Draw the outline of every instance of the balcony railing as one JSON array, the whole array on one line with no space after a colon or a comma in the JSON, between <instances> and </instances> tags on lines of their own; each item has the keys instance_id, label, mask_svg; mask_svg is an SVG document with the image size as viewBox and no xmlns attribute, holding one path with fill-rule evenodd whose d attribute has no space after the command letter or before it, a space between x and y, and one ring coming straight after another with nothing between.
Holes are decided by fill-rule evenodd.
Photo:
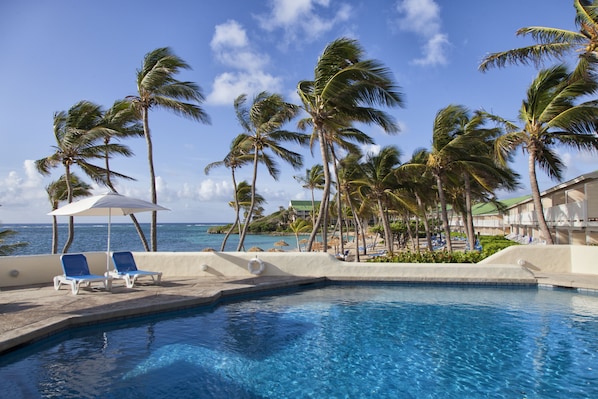
<instances>
[{"instance_id":1,"label":"balcony railing","mask_svg":"<svg viewBox=\"0 0 598 399\"><path fill-rule=\"evenodd\" d=\"M547 208L544 209L544 216L548 225L554 226L575 227L583 226L587 220L587 201L582 201L559 205ZM506 215L504 220L506 225L537 225L537 219L536 214L533 210L532 212L524 212L514 215Z\"/></svg>"}]
</instances>

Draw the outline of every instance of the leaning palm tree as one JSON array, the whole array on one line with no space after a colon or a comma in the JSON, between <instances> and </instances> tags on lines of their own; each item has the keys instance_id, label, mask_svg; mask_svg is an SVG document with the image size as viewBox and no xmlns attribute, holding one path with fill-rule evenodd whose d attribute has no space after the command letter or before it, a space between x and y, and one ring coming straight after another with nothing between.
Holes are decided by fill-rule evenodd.
<instances>
[{"instance_id":1,"label":"leaning palm tree","mask_svg":"<svg viewBox=\"0 0 598 399\"><path fill-rule=\"evenodd\" d=\"M252 189L247 181L241 181L236 187L234 195L234 200L228 203L235 211L235 220L225 235L221 247L221 251L225 251L226 242L236 227L238 229L238 234L240 238L242 228L240 221L240 213L242 209L247 212L251 204L251 195ZM256 201L255 199L256 204L263 204L266 200L260 195L255 193Z\"/></svg>"},{"instance_id":2,"label":"leaning palm tree","mask_svg":"<svg viewBox=\"0 0 598 399\"><path fill-rule=\"evenodd\" d=\"M301 252L300 242L299 238L299 234L307 232L311 230L312 229L312 225L306 220L301 218L297 218L297 219L290 223L289 227L293 232L296 238L297 250Z\"/></svg>"},{"instance_id":3,"label":"leaning palm tree","mask_svg":"<svg viewBox=\"0 0 598 399\"><path fill-rule=\"evenodd\" d=\"M320 57L315 67L313 80L305 80L298 83L297 91L302 103L302 107L308 115L313 132L319 143L325 180L324 190L319 213L308 242L308 250L310 250L319 229L323 230L324 248L326 248L328 206L332 180L329 167L330 161L330 133L349 126L353 123L377 124L387 133L398 133L398 126L390 115L376 108L378 106L391 107L402 106L403 100L390 71L377 61L364 58L364 52L357 41L342 37L329 44Z\"/></svg>"},{"instance_id":4,"label":"leaning palm tree","mask_svg":"<svg viewBox=\"0 0 598 399\"><path fill-rule=\"evenodd\" d=\"M280 95L261 92L254 97L251 106L246 106L247 97L244 93L235 99L234 106L237 118L244 131L244 138L241 142L240 147L253 154L252 199L243 227L239 241L237 251L241 250L255 207L255 197L258 166L259 162L265 164L271 176L277 179L279 173L275 159L268 153L272 153L296 169L302 166L302 155L282 147L281 143L287 142L301 144L305 143L309 139L306 135L281 129L284 125L295 117L299 110L297 106L284 101Z\"/></svg>"},{"instance_id":5,"label":"leaning palm tree","mask_svg":"<svg viewBox=\"0 0 598 399\"><path fill-rule=\"evenodd\" d=\"M536 44L520 48L490 54L484 58L479 68L482 72L494 67L502 67L508 64L527 64L531 63L538 66L545 60L550 59L563 60L566 55L572 54L578 54L579 58L576 71L582 73L598 61L598 2L585 0L573 0L573 5L575 9L575 23L579 30L578 32L557 28L534 26L521 28L515 33L519 36L530 36L535 40Z\"/></svg>"},{"instance_id":6,"label":"leaning palm tree","mask_svg":"<svg viewBox=\"0 0 598 399\"><path fill-rule=\"evenodd\" d=\"M340 161L338 153L349 154L354 154L358 157L362 156L360 145L362 146L375 143L372 138L359 130L352 127L343 127L332 131L326 131L327 135L326 140L329 144L330 158L336 189L336 194L337 200L335 200L337 217L337 224L339 228L339 235L343 237L343 202L341 198L342 194L340 183L340 179L338 167ZM344 254L344 241L340 240L340 251Z\"/></svg>"},{"instance_id":7,"label":"leaning palm tree","mask_svg":"<svg viewBox=\"0 0 598 399\"><path fill-rule=\"evenodd\" d=\"M487 146L485 140L490 133L496 133L482 128L483 118L477 116L472 118L468 109L460 105L450 105L437 112L433 126L432 148L429 152L425 153L425 157L420 154L412 160L417 163L404 164L403 169L414 169L423 173L431 173L435 180L443 226L447 244L447 250L452 252L452 245L450 237L450 228L447 208L448 204L446 196L447 185L452 184L463 185L461 173L466 170L473 171L477 165L474 160L476 154L487 152Z\"/></svg>"},{"instance_id":8,"label":"leaning palm tree","mask_svg":"<svg viewBox=\"0 0 598 399\"><path fill-rule=\"evenodd\" d=\"M209 117L199 105L205 99L199 86L192 82L176 80L175 75L184 69L191 69L188 64L172 52L170 48L165 47L156 49L146 54L141 68L137 70L137 85L138 95L127 97L136 111L143 124L144 135L146 140L150 176L151 202L157 204L156 180L153 157L153 146L148 117L150 108L161 108L182 116L205 123L209 123ZM152 212L150 232L152 252L157 250L157 211Z\"/></svg>"},{"instance_id":9,"label":"leaning palm tree","mask_svg":"<svg viewBox=\"0 0 598 399\"><path fill-rule=\"evenodd\" d=\"M412 165L424 165L428 159L429 153L426 149L420 148L414 151L410 160L397 168L397 178L405 188L412 194L416 201L418 212L417 211L418 220L421 219L424 226L426 237L426 247L428 251L432 251L431 229L428 219L428 210L436 204L437 191L435 185L435 180L431 173L425 168L413 168ZM419 236L416 237L417 243L416 249L419 253Z\"/></svg>"},{"instance_id":10,"label":"leaning palm tree","mask_svg":"<svg viewBox=\"0 0 598 399\"><path fill-rule=\"evenodd\" d=\"M395 201L405 204L405 200L396 194L395 190L399 187L395 172L400 163L400 151L395 146L388 146L382 148L380 152L376 155L370 154L366 155L366 159L360 164L361 173L361 177L352 183L358 186L360 195L364 198L368 198L375 203L382 226L383 225L386 249L391 255L393 252L393 238L388 215L389 213L388 208Z\"/></svg>"},{"instance_id":11,"label":"leaning palm tree","mask_svg":"<svg viewBox=\"0 0 598 399\"><path fill-rule=\"evenodd\" d=\"M103 112L100 106L88 101L81 101L73 106L66 112L62 111L55 114L53 131L56 142L53 153L46 157L35 161L36 168L42 175L49 175L51 169L60 165L65 168L65 180L67 187L67 203L73 202L73 189L71 185L71 179L72 167L77 166L88 176L97 183L105 185L107 173L104 169L89 162L94 159L103 159L105 148L103 144L99 143L104 134L101 122ZM67 252L74 238L74 221L72 215L69 219L69 233L62 253Z\"/></svg>"},{"instance_id":12,"label":"leaning palm tree","mask_svg":"<svg viewBox=\"0 0 598 399\"><path fill-rule=\"evenodd\" d=\"M241 182L237 186L236 177L236 170L245 164L249 163L253 160L253 156L241 146L245 139L245 135L237 135L231 143L229 152L223 160L210 163L205 167L204 172L207 175L214 167L223 166L231 170L233 188L236 188L233 194L234 196L233 205L231 205L235 211L235 219L231 227L227 232L221 246L221 251L224 251L228 238L234 229L238 226L240 226L240 195Z\"/></svg>"},{"instance_id":13,"label":"leaning palm tree","mask_svg":"<svg viewBox=\"0 0 598 399\"><path fill-rule=\"evenodd\" d=\"M312 220L312 226L315 222L316 214L315 205L315 201L314 190L323 190L325 181L324 177L323 166L320 164L315 164L312 168L306 169L305 176L293 176L297 181L303 184L302 187L310 190L311 194L311 198L312 210L311 214Z\"/></svg>"},{"instance_id":14,"label":"leaning palm tree","mask_svg":"<svg viewBox=\"0 0 598 399\"><path fill-rule=\"evenodd\" d=\"M577 102L596 92L598 85L595 81L573 77L563 64L547 69L541 70L528 89L526 97L519 111L520 127L504 120L508 132L497 139L496 144L498 159L503 162L519 147L528 154L528 167L531 192L537 218L542 235L548 244L553 244L554 242L545 218L537 178L536 169L537 165L550 177L556 180L562 180L564 164L555 147L558 145L579 150L598 151L598 104L594 101L579 103Z\"/></svg>"},{"instance_id":15,"label":"leaning palm tree","mask_svg":"<svg viewBox=\"0 0 598 399\"><path fill-rule=\"evenodd\" d=\"M46 186L46 191L53 211L54 210L58 209L60 201L66 201L68 196L68 190L65 175L62 175L59 179ZM73 173L70 175L71 181L70 185L73 191L72 196L73 198L91 196L91 186L80 179ZM56 254L58 250L58 234L57 217L53 214L52 231L52 254Z\"/></svg>"},{"instance_id":16,"label":"leaning palm tree","mask_svg":"<svg viewBox=\"0 0 598 399\"><path fill-rule=\"evenodd\" d=\"M355 227L356 261L360 262L359 240L360 232L364 231L361 220L359 216L357 203L359 202L358 193L358 185L354 183L363 177L359 162L362 157L361 153L350 153L339 161L337 168L337 188L338 198L347 205L350 214L353 218ZM341 241L341 250L344 251L343 241Z\"/></svg>"}]
</instances>

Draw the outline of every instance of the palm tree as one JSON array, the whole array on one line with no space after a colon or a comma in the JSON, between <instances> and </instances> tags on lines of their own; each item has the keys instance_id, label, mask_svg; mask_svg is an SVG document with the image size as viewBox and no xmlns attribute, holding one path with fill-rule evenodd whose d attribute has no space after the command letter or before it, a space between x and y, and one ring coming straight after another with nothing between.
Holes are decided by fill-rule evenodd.
<instances>
[{"instance_id":1,"label":"palm tree","mask_svg":"<svg viewBox=\"0 0 598 399\"><path fill-rule=\"evenodd\" d=\"M136 111L138 116L142 121L144 134L146 141L150 176L151 202L157 204L156 182L153 158L153 147L148 116L150 109L155 108L165 109L181 116L205 123L209 123L209 117L199 105L205 99L199 86L192 82L176 80L175 75L184 69L191 69L188 64L172 52L170 48L165 47L156 49L146 54L141 69L137 69L137 85L138 95L127 97ZM150 230L152 251L157 251L157 212L153 210Z\"/></svg>"},{"instance_id":2,"label":"palm tree","mask_svg":"<svg viewBox=\"0 0 598 399\"><path fill-rule=\"evenodd\" d=\"M461 105L450 105L437 112L433 127L432 150L426 153L420 153L415 161L420 163L405 164L404 169L414 168L422 173L428 171L434 176L446 239L448 251L452 251L452 245L450 237L450 229L447 208L448 203L446 198L447 184L468 185L463 179L469 179L471 175L466 173L475 173L475 169L485 165L480 162L488 152L487 138L498 134L499 130L485 129L482 125L486 122L481 113L471 116L469 110Z\"/></svg>"},{"instance_id":3,"label":"palm tree","mask_svg":"<svg viewBox=\"0 0 598 399\"><path fill-rule=\"evenodd\" d=\"M416 201L418 210L418 218L421 218L426 235L426 247L431 252L433 248L431 237L431 231L428 219L428 209L436 205L437 190L435 186L435 180L431 173L425 168L413 168L412 165L424 165L429 157L429 152L425 149L421 148L414 151L410 160L397 168L397 178L406 189L411 192ZM416 248L419 252L419 236L417 236L417 244Z\"/></svg>"},{"instance_id":4,"label":"palm tree","mask_svg":"<svg viewBox=\"0 0 598 399\"><path fill-rule=\"evenodd\" d=\"M359 193L364 198L368 198L375 203L384 230L385 244L389 253L393 254L393 236L390 225L388 214L388 209L395 201L402 204L406 204L408 202L394 191L398 188L398 182L396 178L396 169L400 163L400 151L395 146L386 146L376 155L370 154L366 155L366 159L359 165L362 172L362 177L352 183L359 185Z\"/></svg>"},{"instance_id":5,"label":"palm tree","mask_svg":"<svg viewBox=\"0 0 598 399\"><path fill-rule=\"evenodd\" d=\"M541 233L548 244L554 243L544 215L537 178L536 166L540 167L548 176L556 180L562 180L564 164L555 147L557 145L582 150L594 151L598 149L598 139L596 135L598 128L598 104L594 101L576 104L577 101L596 92L598 85L594 80L574 78L563 64L547 69L541 70L528 89L526 97L518 113L522 128L503 120L508 132L497 139L496 144L498 158L504 163L509 155L519 148L528 153L528 167L531 193Z\"/></svg>"},{"instance_id":6,"label":"palm tree","mask_svg":"<svg viewBox=\"0 0 598 399\"><path fill-rule=\"evenodd\" d=\"M245 135L237 135L231 143L229 153L225 156L223 160L210 163L205 167L204 172L207 175L214 167L223 166L231 170L232 182L234 190L234 198L232 206L235 211L235 219L231 227L227 232L221 246L221 251L224 251L228 239L235 227L239 226L240 218L240 189L242 188L241 183L237 186L236 179L236 170L243 165L251 162L253 158L251 154L243 149L241 145L245 139ZM250 186L246 182L242 182L248 187Z\"/></svg>"},{"instance_id":7,"label":"palm tree","mask_svg":"<svg viewBox=\"0 0 598 399\"><path fill-rule=\"evenodd\" d=\"M301 251L299 238L299 234L302 233L310 231L312 229L312 225L307 221L305 219L299 218L289 224L289 227L293 232L296 238L296 242L298 251Z\"/></svg>"},{"instance_id":8,"label":"palm tree","mask_svg":"<svg viewBox=\"0 0 598 399\"><path fill-rule=\"evenodd\" d=\"M575 23L579 30L578 32L557 28L534 26L521 28L515 33L521 37L530 36L535 40L536 44L520 48L490 54L483 59L478 69L484 72L493 67L502 67L508 64L527 64L532 63L537 67L546 59L562 60L564 56L573 53L579 56L578 65L575 71L584 72L598 60L598 6L596 1L580 0L573 0L573 5L575 9Z\"/></svg>"},{"instance_id":9,"label":"palm tree","mask_svg":"<svg viewBox=\"0 0 598 399\"><path fill-rule=\"evenodd\" d=\"M60 201L66 201L68 197L68 190L65 175L62 175L59 179L46 186L46 191L53 211L54 210L58 209ZM70 176L71 180L70 185L73 191L72 198L91 196L91 186L82 180L72 172ZM56 254L58 251L58 233L57 218L54 214L52 217L53 221L52 226L52 254Z\"/></svg>"},{"instance_id":10,"label":"palm tree","mask_svg":"<svg viewBox=\"0 0 598 399\"><path fill-rule=\"evenodd\" d=\"M236 98L234 106L238 121L244 130L244 138L239 146L247 152L251 151L253 155L252 200L241 234L237 250L241 250L255 207L255 198L258 164L261 163L265 164L271 176L277 180L279 172L274 158L265 151L269 151L296 169L302 166L302 156L281 146L283 142L302 144L307 141L308 136L295 132L282 130L283 125L293 119L299 110L297 106L284 101L280 95L261 92L255 96L250 107L246 105L247 96L243 94Z\"/></svg>"},{"instance_id":11,"label":"palm tree","mask_svg":"<svg viewBox=\"0 0 598 399\"><path fill-rule=\"evenodd\" d=\"M364 231L358 212L358 208L355 203L359 201L358 196L358 186L355 182L362 178L363 174L359 162L362 157L361 153L350 153L338 162L337 173L337 186L338 196L342 202L346 203L354 220L355 227L356 261L360 262L359 239L359 233ZM343 241L341 241L341 251L344 251Z\"/></svg>"},{"instance_id":12,"label":"palm tree","mask_svg":"<svg viewBox=\"0 0 598 399\"><path fill-rule=\"evenodd\" d=\"M44 158L35 161L36 168L42 175L49 175L52 168L61 165L65 168L65 180L67 187L67 202L71 204L73 197L73 189L71 185L71 168L76 165L84 171L86 175L96 182L105 185L107 173L105 169L90 163L90 160L104 158L105 146L98 143L104 133L101 123L103 113L100 106L88 101L81 101L73 106L66 112L62 111L55 114L53 131L56 142L54 153ZM67 240L63 249L63 253L67 252L74 238L74 223L72 215L69 219L69 232Z\"/></svg>"},{"instance_id":13,"label":"palm tree","mask_svg":"<svg viewBox=\"0 0 598 399\"><path fill-rule=\"evenodd\" d=\"M315 67L313 80L299 81L297 90L304 110L308 115L313 131L313 135L319 141L325 180L323 197L317 219L309 239L308 250L310 250L319 228L323 229L324 248L326 248L328 203L332 181L329 168L330 158L330 133L348 127L354 122L379 125L386 133L398 133L398 126L390 115L374 107L377 106L402 106L403 100L390 71L377 61L364 59L364 52L356 40L341 38L329 44L320 57Z\"/></svg>"},{"instance_id":14,"label":"palm tree","mask_svg":"<svg viewBox=\"0 0 598 399\"><path fill-rule=\"evenodd\" d=\"M312 167L306 170L305 176L293 176L296 180L303 184L303 188L310 190L311 194L312 211L311 215L312 219L312 226L315 222L316 214L315 205L314 190L323 190L325 181L324 176L323 167L321 164L317 164Z\"/></svg>"},{"instance_id":15,"label":"palm tree","mask_svg":"<svg viewBox=\"0 0 598 399\"><path fill-rule=\"evenodd\" d=\"M129 157L133 155L129 148L123 145L111 143L112 138L118 139L144 136L143 128L129 102L125 100L118 100L103 114L103 119L101 123L104 128L104 134L103 138L105 149L104 155L106 174L106 184L113 192L117 192L112 181L112 174L109 161L112 154L116 154ZM131 213L129 216L133 223L143 245L145 250L149 252L149 246L144 233L135 215ZM133 180L132 178L118 174L117 177Z\"/></svg>"}]
</instances>

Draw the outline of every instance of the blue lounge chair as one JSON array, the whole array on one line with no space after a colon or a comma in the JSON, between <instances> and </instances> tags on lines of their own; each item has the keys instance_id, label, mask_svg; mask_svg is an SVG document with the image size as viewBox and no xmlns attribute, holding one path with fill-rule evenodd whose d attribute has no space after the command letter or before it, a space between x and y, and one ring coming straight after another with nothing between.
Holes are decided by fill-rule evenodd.
<instances>
[{"instance_id":1,"label":"blue lounge chair","mask_svg":"<svg viewBox=\"0 0 598 399\"><path fill-rule=\"evenodd\" d=\"M112 257L115 270L110 272L111 277L120 279L124 279L127 287L132 288L139 277L147 276L151 277L155 284L160 284L161 280L162 272L158 272L138 270L132 253L127 251L123 252L113 252Z\"/></svg>"},{"instance_id":2,"label":"blue lounge chair","mask_svg":"<svg viewBox=\"0 0 598 399\"><path fill-rule=\"evenodd\" d=\"M95 275L90 272L86 257L82 254L65 254L60 257L64 275L55 276L53 280L55 289L59 290L62 284L70 285L74 295L77 295L81 285L88 286L93 282L102 282L106 290L111 291L111 278L108 276Z\"/></svg>"}]
</instances>

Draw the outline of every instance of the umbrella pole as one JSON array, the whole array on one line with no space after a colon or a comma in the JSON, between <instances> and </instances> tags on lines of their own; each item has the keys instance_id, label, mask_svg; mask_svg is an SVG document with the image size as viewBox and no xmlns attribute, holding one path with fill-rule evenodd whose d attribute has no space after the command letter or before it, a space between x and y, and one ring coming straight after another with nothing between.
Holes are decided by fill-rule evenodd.
<instances>
[{"instance_id":1,"label":"umbrella pole","mask_svg":"<svg viewBox=\"0 0 598 399\"><path fill-rule=\"evenodd\" d=\"M110 247L111 227L111 208L109 208L108 213L108 235L107 242L106 263L106 272L109 273L110 258L109 253L110 255Z\"/></svg>"}]
</instances>

